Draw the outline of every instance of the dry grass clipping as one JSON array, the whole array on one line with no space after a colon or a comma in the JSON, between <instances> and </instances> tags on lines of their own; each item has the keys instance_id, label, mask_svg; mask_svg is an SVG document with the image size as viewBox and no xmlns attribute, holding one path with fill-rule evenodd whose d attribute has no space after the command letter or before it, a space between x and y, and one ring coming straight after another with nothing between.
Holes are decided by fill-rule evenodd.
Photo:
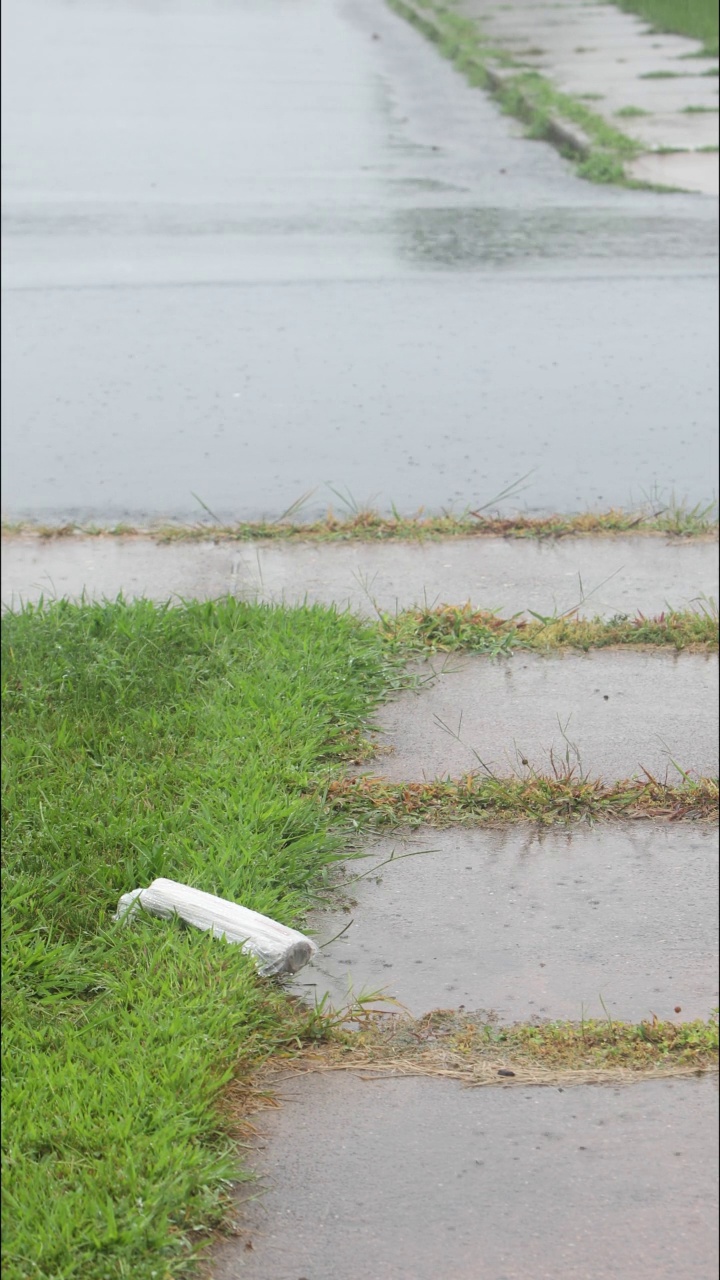
<instances>
[{"instance_id":1,"label":"dry grass clipping","mask_svg":"<svg viewBox=\"0 0 720 1280\"><path fill-rule=\"evenodd\" d=\"M634 1024L606 1021L520 1023L501 1027L490 1014L436 1010L416 1020L404 1014L356 1014L359 1030L340 1029L325 1045L312 1047L283 1065L299 1072L352 1071L371 1079L425 1076L457 1080L469 1087L504 1086L542 1086L631 1083L640 1079L695 1076L718 1071L718 1023L715 1015L706 1022L672 1023L653 1020Z\"/></svg>"},{"instance_id":2,"label":"dry grass clipping","mask_svg":"<svg viewBox=\"0 0 720 1280\"><path fill-rule=\"evenodd\" d=\"M718 812L718 780L709 778L684 778L680 785L664 784L647 774L645 779L629 779L610 784L580 776L537 776L501 778L468 774L459 779L399 784L366 775L334 780L327 789L327 801L356 818L373 818L380 824L445 826L457 824L494 825L529 822L544 825L590 820L717 821Z\"/></svg>"}]
</instances>

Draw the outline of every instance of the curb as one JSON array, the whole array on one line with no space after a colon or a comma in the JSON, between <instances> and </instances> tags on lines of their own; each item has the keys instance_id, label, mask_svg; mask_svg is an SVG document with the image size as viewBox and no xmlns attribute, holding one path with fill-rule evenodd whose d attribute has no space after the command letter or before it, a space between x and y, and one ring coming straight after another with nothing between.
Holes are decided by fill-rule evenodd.
<instances>
[{"instance_id":1,"label":"curb","mask_svg":"<svg viewBox=\"0 0 720 1280\"><path fill-rule=\"evenodd\" d=\"M517 71L490 66L469 57L463 61L463 70L476 72L494 97L499 98L507 88L512 87L517 96L517 101L528 119L532 119L535 109L534 104L515 82L521 77ZM569 152L582 159L586 159L592 151L592 143L586 133L578 126L570 124L558 115L552 114L547 117L543 133L543 138L561 151ZM431 17L421 12L406 0L388 0L389 6L397 13L406 19L436 44L440 44L448 37L439 24Z\"/></svg>"},{"instance_id":2,"label":"curb","mask_svg":"<svg viewBox=\"0 0 720 1280\"><path fill-rule=\"evenodd\" d=\"M578 126L571 125L561 117L551 114L547 119L544 131L544 138L561 150L568 150L585 159L590 153L592 146L590 139ZM515 83L519 77L513 71L485 66L484 71L488 84L495 95L499 95L506 88L512 86L523 109L527 113L528 119L532 117L534 106L532 102Z\"/></svg>"}]
</instances>

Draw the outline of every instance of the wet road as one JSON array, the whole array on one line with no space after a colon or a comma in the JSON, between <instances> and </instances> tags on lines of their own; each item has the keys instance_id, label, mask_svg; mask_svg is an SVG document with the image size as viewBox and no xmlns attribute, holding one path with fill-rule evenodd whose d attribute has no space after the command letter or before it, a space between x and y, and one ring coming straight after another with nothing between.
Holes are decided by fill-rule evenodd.
<instances>
[{"instance_id":1,"label":"wet road","mask_svg":"<svg viewBox=\"0 0 720 1280\"><path fill-rule=\"evenodd\" d=\"M483 503L529 471L529 488L509 506L570 509L629 504L655 489L701 502L712 497L711 454L716 407L716 200L604 189L581 182L548 146L532 142L378 0L314 0L268 3L8 0L3 7L4 367L3 515L46 519L198 516L196 494L222 518L278 515L309 489L308 515L337 502L328 485L363 501L407 509Z\"/></svg>"}]
</instances>

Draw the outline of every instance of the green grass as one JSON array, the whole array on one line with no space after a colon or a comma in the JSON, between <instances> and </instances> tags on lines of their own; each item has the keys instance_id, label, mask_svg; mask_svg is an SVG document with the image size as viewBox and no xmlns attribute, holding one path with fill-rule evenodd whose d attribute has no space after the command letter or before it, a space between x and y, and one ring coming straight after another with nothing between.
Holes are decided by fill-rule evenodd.
<instances>
[{"instance_id":1,"label":"green grass","mask_svg":"<svg viewBox=\"0 0 720 1280\"><path fill-rule=\"evenodd\" d=\"M612 0L616 5L625 11L637 14L648 21L657 30L692 37L702 42L706 53L710 56L717 56L719 27L717 0Z\"/></svg>"},{"instance_id":2,"label":"green grass","mask_svg":"<svg viewBox=\"0 0 720 1280\"><path fill-rule=\"evenodd\" d=\"M389 646L405 654L463 651L481 653L494 657L509 654L518 649L548 652L562 648L573 648L581 651L616 646L658 646L681 650L718 652L718 612L714 602L709 601L697 611L669 611L655 617L617 615L612 618L578 618L575 613L542 617L534 613L529 621L520 617L503 619L494 612L476 609L471 605L405 610L396 614L381 614L379 621L380 634Z\"/></svg>"},{"instance_id":3,"label":"green grass","mask_svg":"<svg viewBox=\"0 0 720 1280\"><path fill-rule=\"evenodd\" d=\"M3 1274L9 1280L40 1276L53 1280L147 1280L184 1274L196 1234L221 1220L227 1180L237 1175L236 1155L216 1103L227 1081L312 1032L313 1020L294 1011L278 987L257 978L252 963L237 948L155 918L117 926L110 920L120 894L162 874L223 895L292 925L300 921L327 867L346 847L344 820L321 802L326 779L351 750L390 673L376 631L321 607L284 611L227 601L172 609L149 604L55 605L6 616L3 623Z\"/></svg>"},{"instance_id":4,"label":"green grass","mask_svg":"<svg viewBox=\"0 0 720 1280\"><path fill-rule=\"evenodd\" d=\"M616 117L629 119L643 117L648 115L648 112L644 109L633 106L627 106L620 109L615 112Z\"/></svg>"}]
</instances>

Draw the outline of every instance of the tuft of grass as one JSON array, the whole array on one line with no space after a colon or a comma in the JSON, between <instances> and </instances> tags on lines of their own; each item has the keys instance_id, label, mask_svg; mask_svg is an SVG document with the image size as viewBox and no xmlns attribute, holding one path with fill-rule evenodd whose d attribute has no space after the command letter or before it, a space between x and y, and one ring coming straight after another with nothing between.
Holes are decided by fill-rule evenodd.
<instances>
[{"instance_id":1,"label":"tuft of grass","mask_svg":"<svg viewBox=\"0 0 720 1280\"><path fill-rule=\"evenodd\" d=\"M527 776L506 778L469 774L459 779L412 783L397 783L365 775L332 780L327 790L327 804L354 819L379 826L416 826L421 824L439 827L464 824L497 825L512 823L534 823L545 825L583 821L634 819L716 821L718 814L718 779L684 777L679 785L671 785L646 775L645 779L629 779L610 784L580 776L571 769L553 777L539 776L528 771Z\"/></svg>"},{"instance_id":2,"label":"tuft of grass","mask_svg":"<svg viewBox=\"0 0 720 1280\"><path fill-rule=\"evenodd\" d=\"M695 38L703 43L703 52L708 56L716 56L718 51L718 11L717 0L613 0L617 7L646 19L656 31L661 31Z\"/></svg>"},{"instance_id":3,"label":"tuft of grass","mask_svg":"<svg viewBox=\"0 0 720 1280\"><path fill-rule=\"evenodd\" d=\"M637 154L637 144L612 126L577 99L560 93L543 77L535 72L527 72L513 77L497 92L501 103L510 113L526 120L529 127L529 136L553 141L552 120L557 116L579 127L587 137L599 150L616 158L628 157Z\"/></svg>"},{"instance_id":4,"label":"tuft of grass","mask_svg":"<svg viewBox=\"0 0 720 1280\"><path fill-rule=\"evenodd\" d=\"M574 648L582 651L613 646L666 646L678 650L714 652L718 651L718 612L714 602L710 601L699 610L670 611L648 619L641 613L610 618L579 618L575 611L561 616L541 617L533 613L530 620L517 616L505 620L492 611L474 609L473 605L456 606L444 605L431 609L410 609L394 614L382 614L378 623L382 639L393 649L407 654L462 651L482 653L491 656L510 655L516 648L547 652L560 648Z\"/></svg>"},{"instance_id":5,"label":"tuft of grass","mask_svg":"<svg viewBox=\"0 0 720 1280\"><path fill-rule=\"evenodd\" d=\"M709 1019L680 1023L659 1020L654 1015L636 1025L609 1020L545 1021L499 1025L493 1015L439 1009L414 1019L403 1013L360 1016L357 1029L335 1029L323 1046L308 1050L296 1064L302 1069L359 1071L384 1076L427 1075L458 1079L471 1087L488 1086L583 1084L630 1081L649 1077L690 1075L718 1071L718 1018L715 1010Z\"/></svg>"},{"instance_id":6,"label":"tuft of grass","mask_svg":"<svg viewBox=\"0 0 720 1280\"><path fill-rule=\"evenodd\" d=\"M378 541L481 537L501 537L543 539L570 536L601 536L621 534L654 534L682 538L718 536L718 510L716 502L691 505L672 500L666 504L649 504L637 510L612 509L608 511L565 514L499 516L468 509L459 513L426 514L423 509L406 516L394 510L391 516L371 509L361 509L340 517L331 509L319 520L300 522L290 518L271 521L239 521L233 524L159 524L140 527L123 524L104 526L69 523L61 525L39 525L28 522L2 523L2 536L6 539L28 535L49 539L79 536L92 537L149 537L162 544L177 541L278 541L290 540L327 541Z\"/></svg>"},{"instance_id":7,"label":"tuft of grass","mask_svg":"<svg viewBox=\"0 0 720 1280\"><path fill-rule=\"evenodd\" d=\"M615 115L620 118L635 118L647 116L649 113L644 109L633 106L626 106L616 111Z\"/></svg>"},{"instance_id":8,"label":"tuft of grass","mask_svg":"<svg viewBox=\"0 0 720 1280\"><path fill-rule=\"evenodd\" d=\"M287 924L299 924L328 866L347 849L345 818L322 803L326 782L357 745L358 736L392 674L378 634L349 616L321 608L283 610L229 601L169 608L147 602L41 606L6 615L2 627L3 735L3 1275L12 1280L38 1275L74 1280L143 1280L185 1274L195 1244L222 1219L230 1180L244 1177L218 1102L228 1081L316 1032L312 1016L290 1005L278 985L261 981L242 949L170 922L146 919L119 926L110 919L121 893L164 875L240 902Z\"/></svg>"},{"instance_id":9,"label":"tuft of grass","mask_svg":"<svg viewBox=\"0 0 720 1280\"><path fill-rule=\"evenodd\" d=\"M582 177L597 184L626 185L624 168L621 160L611 154L605 153L592 153L578 165L578 174Z\"/></svg>"}]
</instances>

